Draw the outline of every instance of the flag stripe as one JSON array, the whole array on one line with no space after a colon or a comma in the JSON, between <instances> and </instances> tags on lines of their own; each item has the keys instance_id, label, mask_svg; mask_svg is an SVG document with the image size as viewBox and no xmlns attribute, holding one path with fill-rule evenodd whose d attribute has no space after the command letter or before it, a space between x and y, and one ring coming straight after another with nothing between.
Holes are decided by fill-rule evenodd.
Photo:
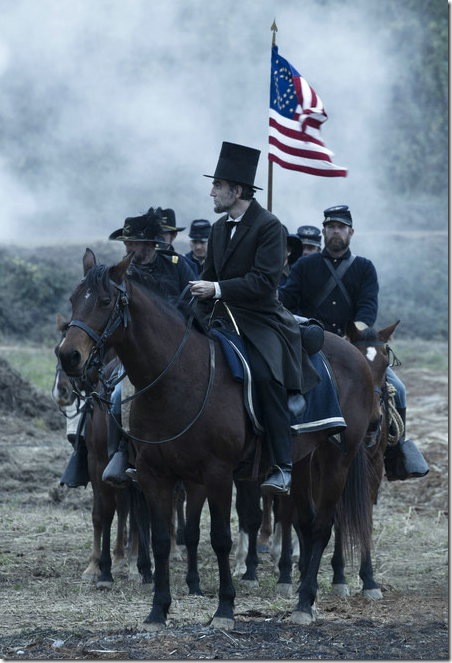
<instances>
[{"instance_id":1,"label":"flag stripe","mask_svg":"<svg viewBox=\"0 0 452 663\"><path fill-rule=\"evenodd\" d=\"M278 163L281 167L320 176L343 177L347 176L347 169L332 163L333 152L326 147L320 135L320 127L328 118L321 99L309 84L290 63L279 55L277 46L272 47L269 122L269 160Z\"/></svg>"},{"instance_id":2,"label":"flag stripe","mask_svg":"<svg viewBox=\"0 0 452 663\"><path fill-rule=\"evenodd\" d=\"M322 170L311 165L305 165L290 163L287 161L279 158L270 151L269 154L268 159L276 163L286 169L292 170L318 176L331 177L345 177L347 173L347 169L341 169L333 164L329 164L330 169L326 170ZM312 159L307 162L312 165Z\"/></svg>"}]
</instances>

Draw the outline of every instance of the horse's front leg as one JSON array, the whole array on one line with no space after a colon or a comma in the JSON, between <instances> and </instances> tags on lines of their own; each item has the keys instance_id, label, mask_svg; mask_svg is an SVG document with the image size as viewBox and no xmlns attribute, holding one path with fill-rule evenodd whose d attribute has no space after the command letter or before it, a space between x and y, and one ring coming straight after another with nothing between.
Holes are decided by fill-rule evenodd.
<instances>
[{"instance_id":1,"label":"horse's front leg","mask_svg":"<svg viewBox=\"0 0 452 663\"><path fill-rule=\"evenodd\" d=\"M233 584L229 558L232 546L232 541L230 523L233 481L231 468L229 474L227 470L215 473L212 477L205 477L205 483L211 519L211 527L210 534L212 547L217 557L219 573L219 604L211 623L211 627L231 631L234 627L234 611L235 589ZM220 483L219 477L224 477Z\"/></svg>"},{"instance_id":2,"label":"horse's front leg","mask_svg":"<svg viewBox=\"0 0 452 663\"><path fill-rule=\"evenodd\" d=\"M187 505L186 506L186 518L184 530L184 537L187 553L187 567L186 580L190 595L203 595L200 584L200 578L198 568L198 548L200 537L200 524L202 511L206 496L205 487L190 482L186 482Z\"/></svg>"},{"instance_id":3,"label":"horse's front leg","mask_svg":"<svg viewBox=\"0 0 452 663\"><path fill-rule=\"evenodd\" d=\"M168 613L171 603L171 599L169 575L169 559L171 543L171 532L174 480L151 477L137 465L137 476L138 482L146 497L150 509L152 547L154 556L154 591L152 608L144 623L149 625L153 629L158 629L165 626Z\"/></svg>"}]
</instances>

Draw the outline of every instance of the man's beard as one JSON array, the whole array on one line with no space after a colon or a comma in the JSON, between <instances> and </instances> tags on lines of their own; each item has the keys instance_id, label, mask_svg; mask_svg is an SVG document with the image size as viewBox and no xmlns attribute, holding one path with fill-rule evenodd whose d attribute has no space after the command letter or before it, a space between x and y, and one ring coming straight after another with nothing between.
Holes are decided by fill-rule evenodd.
<instances>
[{"instance_id":1,"label":"man's beard","mask_svg":"<svg viewBox=\"0 0 452 663\"><path fill-rule=\"evenodd\" d=\"M231 206L232 205L228 204L215 203L214 206L214 212L217 213L225 213L229 212L229 210Z\"/></svg>"},{"instance_id":2,"label":"man's beard","mask_svg":"<svg viewBox=\"0 0 452 663\"><path fill-rule=\"evenodd\" d=\"M333 237L328 240L326 244L326 248L329 249L333 250L334 252L341 251L345 250L349 245L349 241L345 241L340 237Z\"/></svg>"}]
</instances>

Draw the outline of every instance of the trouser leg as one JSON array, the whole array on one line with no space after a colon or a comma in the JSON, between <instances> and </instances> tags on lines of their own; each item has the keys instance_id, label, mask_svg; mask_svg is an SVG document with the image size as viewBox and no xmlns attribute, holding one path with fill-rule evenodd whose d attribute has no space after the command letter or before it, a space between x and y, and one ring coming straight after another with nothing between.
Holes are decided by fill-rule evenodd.
<instances>
[{"instance_id":1,"label":"trouser leg","mask_svg":"<svg viewBox=\"0 0 452 663\"><path fill-rule=\"evenodd\" d=\"M121 391L120 384L117 384L112 395L112 406L111 411L108 416L107 427L107 449L109 461L103 472L102 480L113 485L119 485L130 482L125 472L128 467L128 447L127 440L122 433L121 422Z\"/></svg>"},{"instance_id":2,"label":"trouser leg","mask_svg":"<svg viewBox=\"0 0 452 663\"><path fill-rule=\"evenodd\" d=\"M60 481L61 486L65 485L71 488L82 486L86 487L89 481L87 450L84 434L84 430L78 431L80 421L82 414L80 413L75 416L71 416L67 423L67 439L73 445L73 450L67 464Z\"/></svg>"},{"instance_id":3,"label":"trouser leg","mask_svg":"<svg viewBox=\"0 0 452 663\"><path fill-rule=\"evenodd\" d=\"M387 446L384 457L385 468L386 476L389 481L404 480L411 478L419 478L424 476L429 472L429 468L421 452L416 445L411 439L406 439L406 408L396 408L401 418L403 426L401 434L396 444Z\"/></svg>"},{"instance_id":4,"label":"trouser leg","mask_svg":"<svg viewBox=\"0 0 452 663\"><path fill-rule=\"evenodd\" d=\"M265 437L273 457L274 469L271 474L263 483L260 489L264 492L285 493L290 490L292 462L292 442L290 428L290 416L287 403L287 391L284 386L275 381L267 364L260 354L254 347L250 345L248 352L255 389L260 406L262 421L265 431Z\"/></svg>"}]
</instances>

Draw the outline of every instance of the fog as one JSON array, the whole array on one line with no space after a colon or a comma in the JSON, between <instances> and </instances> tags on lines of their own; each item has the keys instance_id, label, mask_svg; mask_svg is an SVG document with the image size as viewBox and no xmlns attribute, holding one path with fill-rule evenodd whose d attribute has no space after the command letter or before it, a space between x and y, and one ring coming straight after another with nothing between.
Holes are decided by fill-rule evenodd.
<instances>
[{"instance_id":1,"label":"fog","mask_svg":"<svg viewBox=\"0 0 452 663\"><path fill-rule=\"evenodd\" d=\"M386 43L376 39L363 4L350 0L328 8L319 0L248 0L244 3L194 0L94 0L0 0L0 64L2 141L0 145L1 242L21 244L83 243L103 240L129 216L141 214L151 206L173 207L179 225L187 226L195 218L217 219L209 196L211 181L202 176L214 172L222 140L241 143L263 150L255 183L265 189L256 196L264 206L267 201L267 172L268 109L272 24L275 18L279 29L275 39L281 55L292 63L322 98L329 118L321 130L326 146L334 152L333 162L349 169L347 178L321 178L273 167L273 210L293 233L300 224L321 224L323 208L344 202L350 205L356 225L363 232L371 228L382 197L374 178L374 153L387 117L393 74L401 64Z\"/></svg>"}]
</instances>

